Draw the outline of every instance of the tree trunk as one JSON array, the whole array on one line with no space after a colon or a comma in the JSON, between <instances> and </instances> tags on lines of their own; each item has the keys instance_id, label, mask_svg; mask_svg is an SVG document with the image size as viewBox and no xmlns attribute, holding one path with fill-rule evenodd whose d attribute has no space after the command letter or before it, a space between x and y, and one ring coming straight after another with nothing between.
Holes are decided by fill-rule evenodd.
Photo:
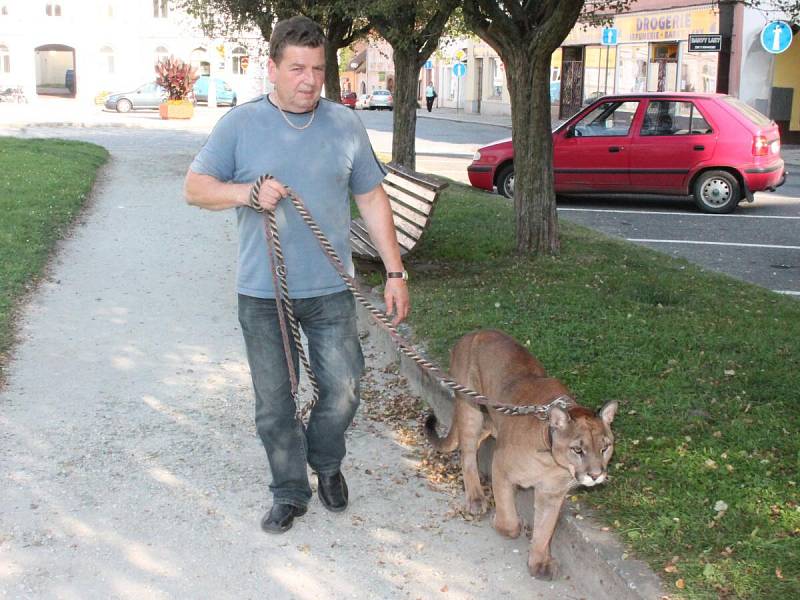
<instances>
[{"instance_id":1,"label":"tree trunk","mask_svg":"<svg viewBox=\"0 0 800 600\"><path fill-rule=\"evenodd\" d=\"M329 44L326 50L325 79L325 97L335 102L341 102L341 90L340 86L338 57L336 48Z\"/></svg>"},{"instance_id":2,"label":"tree trunk","mask_svg":"<svg viewBox=\"0 0 800 600\"><path fill-rule=\"evenodd\" d=\"M514 203L516 218L516 251L522 254L536 253L559 254L559 241L552 161L552 143L549 86L550 55L538 51L532 58L524 52L517 52L506 65L512 105L512 124L515 165L530 165L534 168L515 169L514 194Z\"/></svg>"},{"instance_id":3,"label":"tree trunk","mask_svg":"<svg viewBox=\"0 0 800 600\"><path fill-rule=\"evenodd\" d=\"M394 48L395 82L395 88L393 91L394 107L392 154L392 160L410 169L415 169L415 135L417 116L417 85L420 66L416 50L412 48L406 49Z\"/></svg>"}]
</instances>

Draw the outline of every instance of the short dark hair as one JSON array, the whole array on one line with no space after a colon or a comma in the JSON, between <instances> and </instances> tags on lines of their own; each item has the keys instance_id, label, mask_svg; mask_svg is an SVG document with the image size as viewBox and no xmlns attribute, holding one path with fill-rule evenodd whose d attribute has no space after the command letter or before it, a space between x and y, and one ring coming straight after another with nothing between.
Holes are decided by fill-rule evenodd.
<instances>
[{"instance_id":1,"label":"short dark hair","mask_svg":"<svg viewBox=\"0 0 800 600\"><path fill-rule=\"evenodd\" d=\"M296 46L312 48L326 47L326 38L320 26L308 17L298 15L278 22L273 29L269 42L269 55L276 64L280 62L286 46Z\"/></svg>"}]
</instances>

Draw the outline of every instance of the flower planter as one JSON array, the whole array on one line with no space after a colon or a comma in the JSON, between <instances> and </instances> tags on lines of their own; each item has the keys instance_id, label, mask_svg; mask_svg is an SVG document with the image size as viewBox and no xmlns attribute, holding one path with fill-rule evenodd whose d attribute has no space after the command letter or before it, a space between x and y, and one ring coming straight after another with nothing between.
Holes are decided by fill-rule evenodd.
<instances>
[{"instance_id":1,"label":"flower planter","mask_svg":"<svg viewBox=\"0 0 800 600\"><path fill-rule=\"evenodd\" d=\"M193 117L194 106L192 102L188 100L182 100L178 101L169 101L159 104L159 112L161 119L189 119Z\"/></svg>"}]
</instances>

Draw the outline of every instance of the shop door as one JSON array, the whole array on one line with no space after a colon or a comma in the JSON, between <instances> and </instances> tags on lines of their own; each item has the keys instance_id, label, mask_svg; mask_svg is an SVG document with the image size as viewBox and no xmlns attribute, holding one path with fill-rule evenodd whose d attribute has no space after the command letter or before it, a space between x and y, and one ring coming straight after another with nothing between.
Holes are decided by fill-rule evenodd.
<instances>
[{"instance_id":1,"label":"shop door","mask_svg":"<svg viewBox=\"0 0 800 600\"><path fill-rule=\"evenodd\" d=\"M562 57L561 90L559 114L559 119L567 119L579 111L582 107L584 66L583 57L583 47L564 47Z\"/></svg>"},{"instance_id":2,"label":"shop door","mask_svg":"<svg viewBox=\"0 0 800 600\"><path fill-rule=\"evenodd\" d=\"M650 51L650 62L648 72L648 91L665 92L672 92L677 91L678 43L664 43L662 44L651 44Z\"/></svg>"},{"instance_id":3,"label":"shop door","mask_svg":"<svg viewBox=\"0 0 800 600\"><path fill-rule=\"evenodd\" d=\"M629 166L633 125L639 105L639 101L608 101L599 105L556 138L554 146L554 169L556 190L560 192L589 191L595 192L616 191L627 188L629 184Z\"/></svg>"},{"instance_id":4,"label":"shop door","mask_svg":"<svg viewBox=\"0 0 800 600\"><path fill-rule=\"evenodd\" d=\"M660 100L648 102L639 132L634 136L630 164L631 188L637 191L672 193L686 193L688 189L688 176L694 166L711 158L716 144L716 135L698 107L691 101Z\"/></svg>"}]
</instances>

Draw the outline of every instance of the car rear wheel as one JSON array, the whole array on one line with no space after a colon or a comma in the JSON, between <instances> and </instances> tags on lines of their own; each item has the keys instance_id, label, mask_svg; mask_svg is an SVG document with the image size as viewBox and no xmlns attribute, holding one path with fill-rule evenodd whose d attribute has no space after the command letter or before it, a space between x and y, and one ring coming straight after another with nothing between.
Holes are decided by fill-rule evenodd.
<instances>
[{"instance_id":1,"label":"car rear wheel","mask_svg":"<svg viewBox=\"0 0 800 600\"><path fill-rule=\"evenodd\" d=\"M132 107L132 103L126 99L122 99L117 102L116 109L119 113L126 113L130 111Z\"/></svg>"},{"instance_id":2,"label":"car rear wheel","mask_svg":"<svg viewBox=\"0 0 800 600\"><path fill-rule=\"evenodd\" d=\"M513 164L509 164L500 169L497 178L497 188L499 193L507 198L513 198L514 186L514 169Z\"/></svg>"},{"instance_id":3,"label":"car rear wheel","mask_svg":"<svg viewBox=\"0 0 800 600\"><path fill-rule=\"evenodd\" d=\"M705 213L723 214L733 212L741 199L741 189L739 183L733 175L725 171L709 171L700 175L694 184L694 196L696 204Z\"/></svg>"}]
</instances>

